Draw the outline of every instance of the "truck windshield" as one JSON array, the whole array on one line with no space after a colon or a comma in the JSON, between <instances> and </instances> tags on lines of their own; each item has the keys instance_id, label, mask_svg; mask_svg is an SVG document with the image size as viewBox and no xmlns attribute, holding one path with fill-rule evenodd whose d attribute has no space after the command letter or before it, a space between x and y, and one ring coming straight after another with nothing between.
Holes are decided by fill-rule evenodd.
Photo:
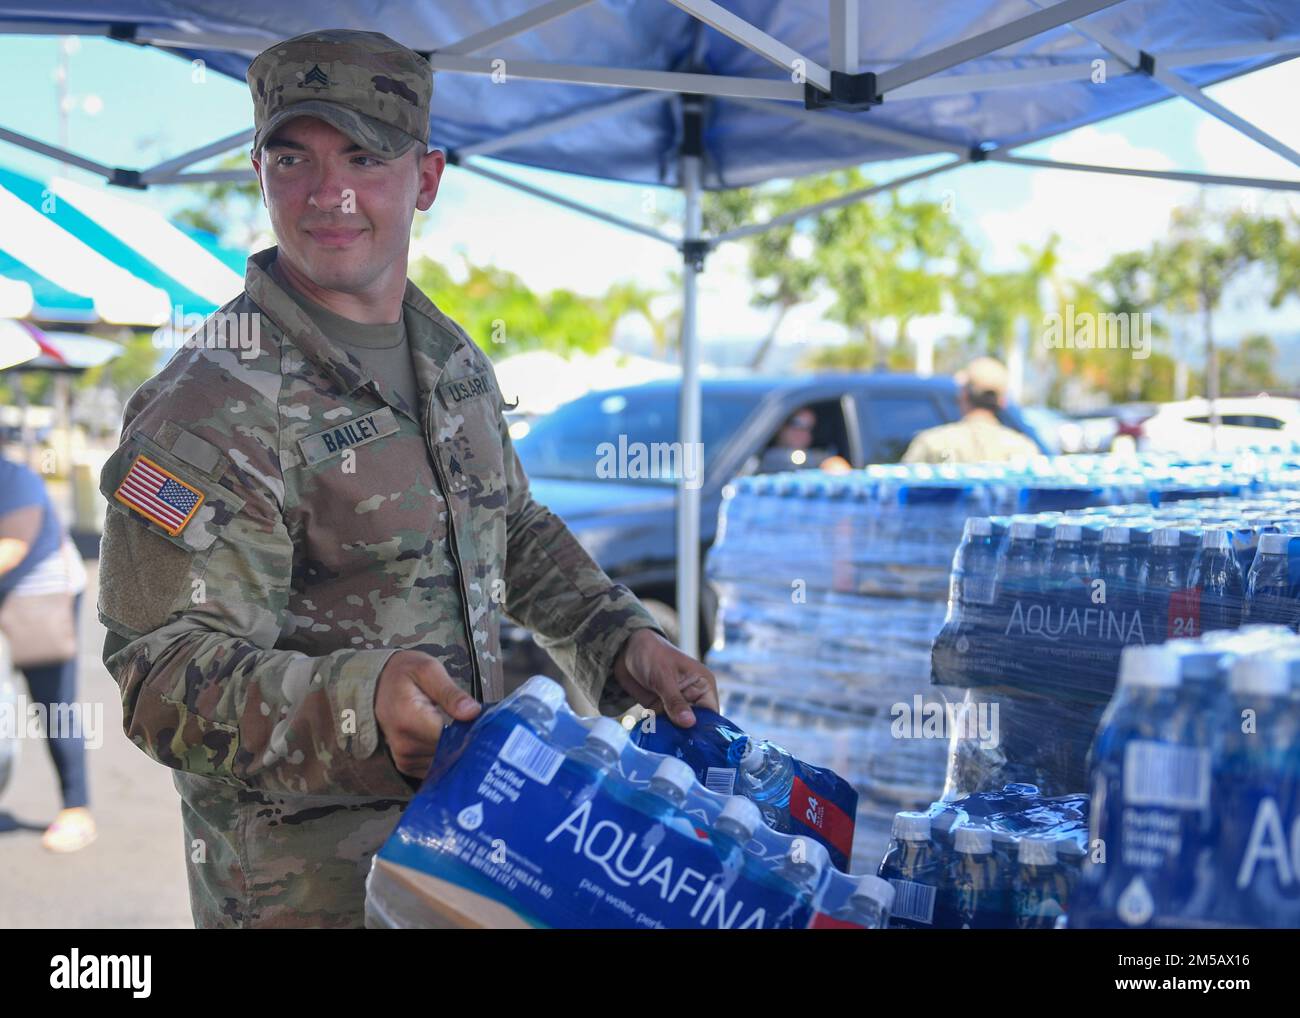
<instances>
[{"instance_id":1,"label":"truck windshield","mask_svg":"<svg viewBox=\"0 0 1300 1018\"><path fill-rule=\"evenodd\" d=\"M672 485L681 471L691 478L693 470L706 472L713 459L757 405L758 395L730 392L705 391L702 400L702 458L692 450L684 456L678 438L678 388L654 385L590 393L530 422L528 432L514 441L527 474L534 477L580 480L616 479L634 483Z\"/></svg>"}]
</instances>

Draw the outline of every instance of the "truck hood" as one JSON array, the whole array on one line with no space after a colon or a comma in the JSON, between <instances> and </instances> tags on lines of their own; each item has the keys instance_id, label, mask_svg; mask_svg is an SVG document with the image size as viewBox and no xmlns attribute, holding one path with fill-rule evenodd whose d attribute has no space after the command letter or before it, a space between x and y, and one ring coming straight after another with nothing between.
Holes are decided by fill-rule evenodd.
<instances>
[{"instance_id":1,"label":"truck hood","mask_svg":"<svg viewBox=\"0 0 1300 1018\"><path fill-rule=\"evenodd\" d=\"M625 483L611 480L583 481L535 477L529 479L533 498L567 522L577 522L592 516L608 516L614 513L632 513L663 509L672 510L675 500L673 487L653 484Z\"/></svg>"}]
</instances>

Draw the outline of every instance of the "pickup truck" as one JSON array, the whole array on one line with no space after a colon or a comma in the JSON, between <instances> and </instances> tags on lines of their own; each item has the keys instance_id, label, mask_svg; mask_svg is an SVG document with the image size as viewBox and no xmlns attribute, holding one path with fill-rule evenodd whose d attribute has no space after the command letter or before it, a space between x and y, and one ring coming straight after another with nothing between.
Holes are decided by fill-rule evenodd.
<instances>
[{"instance_id":1,"label":"pickup truck","mask_svg":"<svg viewBox=\"0 0 1300 1018\"><path fill-rule=\"evenodd\" d=\"M671 637L676 637L675 481L669 476L646 476L624 457L628 468L612 478L603 457L624 445L677 442L679 381L667 380L586 394L543 417L514 425L515 445L529 478L534 498L561 518L607 574L634 591ZM710 378L701 381L703 468L698 478L701 508L701 561L715 538L723 489L732 479L767 470L797 468L799 464L773 445L784 423L798 410L810 408L816 423L802 465L812 466L827 456L838 456L854 467L898 461L918 431L960 418L956 384L951 377L922 377L888 373L834 374L789 377ZM532 673L556 674L555 666L524 629L505 620L502 630L502 648L509 685ZM706 649L713 641L716 596L705 579L700 594L700 646ZM1014 406L1003 411L1003 422L1024 433L1047 451Z\"/></svg>"}]
</instances>

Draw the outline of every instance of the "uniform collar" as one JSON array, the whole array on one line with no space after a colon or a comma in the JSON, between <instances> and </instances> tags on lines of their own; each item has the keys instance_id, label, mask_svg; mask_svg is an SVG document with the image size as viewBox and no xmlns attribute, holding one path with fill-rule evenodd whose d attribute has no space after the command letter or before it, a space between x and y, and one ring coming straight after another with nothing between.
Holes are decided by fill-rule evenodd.
<instances>
[{"instance_id":1,"label":"uniform collar","mask_svg":"<svg viewBox=\"0 0 1300 1018\"><path fill-rule=\"evenodd\" d=\"M300 351L349 395L369 382L377 392L382 388L359 360L324 336L309 315L267 274L266 267L277 257L278 247L271 247L248 256L244 289L253 302L278 325ZM427 402L452 352L461 341L462 333L408 278L403 298L403 313L415 371L423 402Z\"/></svg>"}]
</instances>

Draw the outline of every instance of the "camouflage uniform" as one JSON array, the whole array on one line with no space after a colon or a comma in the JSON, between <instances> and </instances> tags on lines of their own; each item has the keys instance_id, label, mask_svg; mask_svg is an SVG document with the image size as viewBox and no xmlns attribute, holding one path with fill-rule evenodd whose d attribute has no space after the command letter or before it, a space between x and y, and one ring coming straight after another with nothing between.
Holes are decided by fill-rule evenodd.
<instances>
[{"instance_id":1,"label":"camouflage uniform","mask_svg":"<svg viewBox=\"0 0 1300 1018\"><path fill-rule=\"evenodd\" d=\"M126 733L143 751L173 769L182 804L193 914L198 926L361 926L368 865L412 795L412 782L396 770L375 720L377 677L395 649L421 649L440 661L456 684L482 702L505 695L498 634L502 612L533 631L579 689L610 713L632 702L609 679L616 654L634 629L658 627L630 592L607 579L557 517L534 501L508 433L493 369L484 354L408 280L402 309L423 405L414 408L366 375L357 361L325 338L301 308L265 272L275 248L249 258L244 293L220 311L259 329L260 352L250 358L215 345L182 349L128 401L120 445L102 471L101 488L109 503L101 554L99 617L109 631L103 659L121 689ZM159 509L141 482L168 478L175 515Z\"/></svg>"},{"instance_id":2,"label":"camouflage uniform","mask_svg":"<svg viewBox=\"0 0 1300 1018\"><path fill-rule=\"evenodd\" d=\"M1039 455L1041 451L1034 442L1024 435L984 416L968 416L960 421L927 429L916 435L902 458L903 463L955 463L1000 462L1022 457Z\"/></svg>"}]
</instances>

